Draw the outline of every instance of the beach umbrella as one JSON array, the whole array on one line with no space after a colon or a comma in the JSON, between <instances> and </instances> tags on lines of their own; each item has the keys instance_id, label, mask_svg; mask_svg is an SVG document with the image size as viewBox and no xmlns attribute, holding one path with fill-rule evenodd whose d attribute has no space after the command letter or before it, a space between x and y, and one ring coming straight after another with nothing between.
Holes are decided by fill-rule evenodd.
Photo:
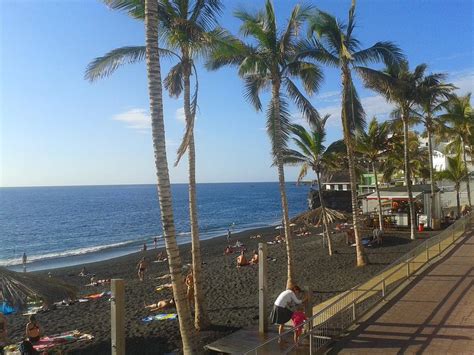
<instances>
[{"instance_id":1,"label":"beach umbrella","mask_svg":"<svg viewBox=\"0 0 474 355\"><path fill-rule=\"evenodd\" d=\"M23 308L26 304L28 298L39 298L51 302L58 301L69 298L74 298L77 292L76 288L60 281L59 280L29 273L23 273L11 271L3 267L0 267L0 302L6 302L11 306L19 308Z\"/></svg>"},{"instance_id":2,"label":"beach umbrella","mask_svg":"<svg viewBox=\"0 0 474 355\"><path fill-rule=\"evenodd\" d=\"M322 208L318 206L318 208L305 212L291 219L291 223L301 224L318 226L322 224ZM341 222L348 220L348 215L345 213L334 209L326 208L326 213L329 223Z\"/></svg>"}]
</instances>

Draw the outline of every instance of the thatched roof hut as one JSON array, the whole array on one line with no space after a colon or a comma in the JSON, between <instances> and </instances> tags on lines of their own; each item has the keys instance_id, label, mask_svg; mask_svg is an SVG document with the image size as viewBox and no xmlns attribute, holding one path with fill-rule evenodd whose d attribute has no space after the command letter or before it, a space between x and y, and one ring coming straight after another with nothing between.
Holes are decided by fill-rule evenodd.
<instances>
[{"instance_id":1,"label":"thatched roof hut","mask_svg":"<svg viewBox=\"0 0 474 355\"><path fill-rule=\"evenodd\" d=\"M318 206L318 208L305 212L291 219L292 223L308 225L318 226L322 225L322 208ZM326 213L329 223L342 222L349 220L347 213L342 212L332 209L326 208Z\"/></svg>"},{"instance_id":2,"label":"thatched roof hut","mask_svg":"<svg viewBox=\"0 0 474 355\"><path fill-rule=\"evenodd\" d=\"M46 301L53 302L62 300L68 298L74 298L77 292L76 288L60 281L56 279L46 277L30 273L24 273L11 271L0 266L0 301L5 301L11 305L18 308L23 308L26 304L28 297L40 298Z\"/></svg>"}]
</instances>

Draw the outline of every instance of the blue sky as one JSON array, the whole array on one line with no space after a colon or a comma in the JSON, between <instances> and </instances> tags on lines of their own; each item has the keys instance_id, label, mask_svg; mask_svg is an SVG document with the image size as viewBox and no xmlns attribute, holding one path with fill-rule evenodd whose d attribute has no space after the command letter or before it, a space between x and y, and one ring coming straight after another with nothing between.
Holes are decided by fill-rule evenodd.
<instances>
[{"instance_id":1,"label":"blue sky","mask_svg":"<svg viewBox=\"0 0 474 355\"><path fill-rule=\"evenodd\" d=\"M83 79L85 67L93 59L117 47L144 44L144 23L129 19L125 14L110 10L100 1L1 0L0 5L1 42L0 63L0 186L22 186L155 183L155 176L148 116L148 100L145 64L128 65L120 69L111 77L91 84ZM401 0L359 0L357 6L357 35L364 47L380 40L392 40L402 48L413 66L423 62L428 63L430 71L449 73L451 81L460 88L460 93L471 91L474 85L472 0L437 0L423 1ZM200 90L200 109L196 123L197 175L198 182L276 181L276 170L270 167L270 147L265 131L264 114L255 112L242 96L242 83L233 68L209 73L199 64ZM312 102L323 113L332 113L328 135L329 142L340 137L339 106L340 79L338 71L325 69L325 81L320 93L312 97ZM171 164L184 129L181 100L171 99L165 94L165 123L169 159ZM236 34L240 23L231 14L239 6L258 10L264 1L228 1L220 23ZM380 97L358 85L363 103L369 117L375 114L385 118L391 107ZM313 4L342 18L346 18L350 0L320 0ZM296 1L274 1L279 23L284 24ZM184 159L179 167L170 167L172 183L182 183L187 181L186 163ZM287 168L287 180L296 180L297 168ZM165 74L171 65L163 61L162 69Z\"/></svg>"}]
</instances>

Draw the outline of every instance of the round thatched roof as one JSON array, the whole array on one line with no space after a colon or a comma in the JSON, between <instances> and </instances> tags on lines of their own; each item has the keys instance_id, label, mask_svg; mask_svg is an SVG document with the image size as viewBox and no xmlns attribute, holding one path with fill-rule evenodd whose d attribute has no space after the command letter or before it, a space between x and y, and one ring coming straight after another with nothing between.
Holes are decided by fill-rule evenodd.
<instances>
[{"instance_id":1,"label":"round thatched roof","mask_svg":"<svg viewBox=\"0 0 474 355\"><path fill-rule=\"evenodd\" d=\"M322 225L322 208L318 206L318 208L305 212L291 219L291 222L298 224L312 225L317 226ZM326 213L329 223L342 222L348 220L348 216L346 213L331 209L326 208Z\"/></svg>"},{"instance_id":2,"label":"round thatched roof","mask_svg":"<svg viewBox=\"0 0 474 355\"><path fill-rule=\"evenodd\" d=\"M26 303L28 297L37 297L51 302L58 301L68 298L74 298L77 292L77 289L56 279L46 277L29 273L14 272L0 266L0 301L5 301L15 307L22 308Z\"/></svg>"}]
</instances>

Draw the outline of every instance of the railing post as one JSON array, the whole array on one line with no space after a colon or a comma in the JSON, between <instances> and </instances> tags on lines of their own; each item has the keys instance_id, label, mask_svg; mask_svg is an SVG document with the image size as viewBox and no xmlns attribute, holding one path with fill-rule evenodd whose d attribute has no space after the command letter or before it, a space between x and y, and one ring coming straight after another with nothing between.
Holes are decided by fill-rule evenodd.
<instances>
[{"instance_id":1,"label":"railing post","mask_svg":"<svg viewBox=\"0 0 474 355\"><path fill-rule=\"evenodd\" d=\"M425 246L426 258L427 263L429 260L429 250L427 242L425 242Z\"/></svg>"},{"instance_id":2,"label":"railing post","mask_svg":"<svg viewBox=\"0 0 474 355\"><path fill-rule=\"evenodd\" d=\"M382 299L385 300L386 292L386 288L385 279L383 279L382 282Z\"/></svg>"},{"instance_id":3,"label":"railing post","mask_svg":"<svg viewBox=\"0 0 474 355\"><path fill-rule=\"evenodd\" d=\"M312 355L313 353L313 348L312 331L313 327L312 326L313 321L309 321L308 327L309 337L308 335L309 341L309 354Z\"/></svg>"},{"instance_id":4,"label":"railing post","mask_svg":"<svg viewBox=\"0 0 474 355\"><path fill-rule=\"evenodd\" d=\"M352 304L352 309L353 321L355 324L356 318L356 304L354 301Z\"/></svg>"},{"instance_id":5,"label":"railing post","mask_svg":"<svg viewBox=\"0 0 474 355\"><path fill-rule=\"evenodd\" d=\"M267 296L267 247L266 243L258 243L258 256L259 268L258 272L259 288L259 333L264 335L267 331L268 325L268 318L266 314Z\"/></svg>"},{"instance_id":6,"label":"railing post","mask_svg":"<svg viewBox=\"0 0 474 355\"><path fill-rule=\"evenodd\" d=\"M438 235L438 256L440 256L441 252L441 239L439 233Z\"/></svg>"},{"instance_id":7,"label":"railing post","mask_svg":"<svg viewBox=\"0 0 474 355\"><path fill-rule=\"evenodd\" d=\"M408 260L406 266L407 264L407 278L411 277L410 276L410 263Z\"/></svg>"},{"instance_id":8,"label":"railing post","mask_svg":"<svg viewBox=\"0 0 474 355\"><path fill-rule=\"evenodd\" d=\"M125 355L125 304L124 279L112 279L111 282L111 348L111 353L114 355Z\"/></svg>"}]
</instances>

